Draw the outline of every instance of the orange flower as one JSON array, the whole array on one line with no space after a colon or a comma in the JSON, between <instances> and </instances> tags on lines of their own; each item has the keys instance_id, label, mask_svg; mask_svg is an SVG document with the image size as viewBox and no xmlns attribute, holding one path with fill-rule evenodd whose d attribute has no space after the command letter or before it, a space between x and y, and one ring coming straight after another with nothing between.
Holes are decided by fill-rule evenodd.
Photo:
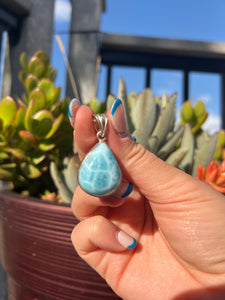
<instances>
[{"instance_id":1,"label":"orange flower","mask_svg":"<svg viewBox=\"0 0 225 300\"><path fill-rule=\"evenodd\" d=\"M224 159L220 165L219 164L219 163L215 161L211 161L207 169L199 165L198 169L197 178L205 182L210 185L218 191L224 194L225 194L225 161Z\"/></svg>"}]
</instances>

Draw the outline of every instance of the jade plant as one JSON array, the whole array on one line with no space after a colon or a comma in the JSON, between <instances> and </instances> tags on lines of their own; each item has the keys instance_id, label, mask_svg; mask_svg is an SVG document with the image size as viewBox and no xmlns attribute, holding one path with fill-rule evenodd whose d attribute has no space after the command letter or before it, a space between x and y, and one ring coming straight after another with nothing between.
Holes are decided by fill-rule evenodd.
<instances>
[{"instance_id":1,"label":"jade plant","mask_svg":"<svg viewBox=\"0 0 225 300\"><path fill-rule=\"evenodd\" d=\"M38 51L28 60L26 53L21 53L20 62L22 67L19 76L25 91L21 98L15 99L9 96L4 97L0 103L0 179L5 180L10 182L13 190L30 195L35 196L46 193L46 191L56 191L49 172L49 165L51 161L55 161L59 167L64 157L72 153L73 144L72 137L72 130L67 117L67 111L69 100L67 98L59 100L61 91L60 87L55 87L54 81L56 77L56 72L49 62L48 56L42 51Z\"/></svg>"},{"instance_id":2,"label":"jade plant","mask_svg":"<svg viewBox=\"0 0 225 300\"><path fill-rule=\"evenodd\" d=\"M136 137L137 142L142 144L146 148L168 163L196 177L199 164L206 168L213 158L217 144L218 137L217 133L211 136L201 128L208 115L203 102L199 101L193 107L190 101L184 103L181 109L181 123L176 125L176 109L175 107L177 95L173 94L169 98L166 94L161 97L155 97L149 87L139 94L132 93L127 97L125 82L120 79L118 94L118 98L122 100L125 109L129 132ZM55 162L51 162L50 168L52 177L62 198L67 202L71 202L72 196L77 184L77 174L80 163L76 153L71 157L65 158L64 163L64 167L61 171ZM106 106L107 110L111 108L112 104L116 98L114 95L110 94L107 99ZM94 105L99 108L100 107L96 99Z\"/></svg>"}]
</instances>

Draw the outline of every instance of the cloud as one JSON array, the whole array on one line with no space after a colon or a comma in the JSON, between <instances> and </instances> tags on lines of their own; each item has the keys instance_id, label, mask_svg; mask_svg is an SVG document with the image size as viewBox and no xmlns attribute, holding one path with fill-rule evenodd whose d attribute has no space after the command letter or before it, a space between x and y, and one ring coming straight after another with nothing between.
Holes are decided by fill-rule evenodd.
<instances>
[{"instance_id":1,"label":"cloud","mask_svg":"<svg viewBox=\"0 0 225 300\"><path fill-rule=\"evenodd\" d=\"M66 22L70 19L71 7L70 2L67 0L56 0L55 5L55 15L56 21L61 23Z\"/></svg>"},{"instance_id":2,"label":"cloud","mask_svg":"<svg viewBox=\"0 0 225 300\"><path fill-rule=\"evenodd\" d=\"M221 129L221 125L222 125L221 123L222 121L220 116L212 114L209 114L209 115L206 121L203 125L204 126L202 126L204 130L208 130L210 134L212 134Z\"/></svg>"},{"instance_id":3,"label":"cloud","mask_svg":"<svg viewBox=\"0 0 225 300\"><path fill-rule=\"evenodd\" d=\"M203 94L199 96L198 95L198 100L201 100L205 102L206 104L212 101L212 98L210 94Z\"/></svg>"}]
</instances>

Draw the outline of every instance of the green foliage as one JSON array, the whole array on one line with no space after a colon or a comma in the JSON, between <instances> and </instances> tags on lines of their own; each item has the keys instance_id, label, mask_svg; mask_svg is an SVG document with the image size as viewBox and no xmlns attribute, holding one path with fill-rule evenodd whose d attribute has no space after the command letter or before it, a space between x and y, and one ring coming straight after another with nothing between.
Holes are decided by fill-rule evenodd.
<instances>
[{"instance_id":1,"label":"green foliage","mask_svg":"<svg viewBox=\"0 0 225 300\"><path fill-rule=\"evenodd\" d=\"M220 130L218 133L218 140L215 153L214 156L214 160L221 161L225 159L225 155L224 157L225 151L224 152L225 144L225 132L224 130Z\"/></svg>"},{"instance_id":2,"label":"green foliage","mask_svg":"<svg viewBox=\"0 0 225 300\"><path fill-rule=\"evenodd\" d=\"M207 132L204 132L201 127L205 121L208 115L203 102L199 100L192 108L191 101L185 101L181 109L181 123L178 127L175 122L176 118L176 110L175 106L177 97L176 93L170 96L164 95L160 98L154 96L149 88L138 94L132 93L127 97L125 82L121 80L119 86L119 94L125 108L130 133L136 137L137 142L141 143L144 147L168 163L183 170L188 173L196 177L196 171L199 164L206 166L213 158L215 151L218 135L217 133L210 137ZM112 101L115 97L111 94L108 98L110 105L107 104L107 108L111 105ZM201 144L196 141L201 139Z\"/></svg>"},{"instance_id":3,"label":"green foliage","mask_svg":"<svg viewBox=\"0 0 225 300\"><path fill-rule=\"evenodd\" d=\"M182 120L180 125L176 125L176 93L170 96L164 95L160 98L153 95L152 91L148 88L139 94L132 93L127 96L126 88L124 80L120 80L118 93L118 97L123 103L130 133L136 137L138 143L140 143L146 148L168 163L196 177L198 165L207 166L213 158L218 138L218 133L211 136L200 128L208 116L203 101L198 101L193 108L190 101L185 102L181 109L181 114ZM77 174L80 163L77 154L65 159L63 169L60 170L54 162L50 166L52 177L60 195L66 202L71 202L73 193L77 185ZM109 93L106 104L106 109L109 110L117 97ZM97 113L102 112L98 101L95 98L89 105ZM225 144L225 136L223 141Z\"/></svg>"},{"instance_id":4,"label":"green foliage","mask_svg":"<svg viewBox=\"0 0 225 300\"><path fill-rule=\"evenodd\" d=\"M58 192L64 203L70 203L72 200L74 191L78 184L77 177L78 179L78 171L80 164L80 162L77 154L73 154L75 155L69 157L65 157L63 164L63 169L61 173L55 162L51 162L50 167L50 169L51 175L58 190Z\"/></svg>"},{"instance_id":5,"label":"green foliage","mask_svg":"<svg viewBox=\"0 0 225 300\"><path fill-rule=\"evenodd\" d=\"M50 176L49 169L50 162L53 161L60 165L64 157L72 153L73 145L72 129L67 116L67 110L70 100L66 98L60 101L60 87L55 87L54 80L56 76L56 72L50 64L48 56L42 51L37 51L29 61L25 52L20 55L20 62L22 67L19 76L25 90L24 96L17 101L8 96L3 98L0 103L0 179L12 182L14 190L21 192L25 192L33 196L41 195L46 189L54 191L55 188Z\"/></svg>"},{"instance_id":6,"label":"green foliage","mask_svg":"<svg viewBox=\"0 0 225 300\"><path fill-rule=\"evenodd\" d=\"M199 102L198 100L192 108L191 101L185 101L181 109L180 116L181 114L181 124L189 123L191 125L193 134L194 133L198 133L201 131L201 127L206 120L208 116L208 114L206 110L204 102L200 100Z\"/></svg>"}]
</instances>

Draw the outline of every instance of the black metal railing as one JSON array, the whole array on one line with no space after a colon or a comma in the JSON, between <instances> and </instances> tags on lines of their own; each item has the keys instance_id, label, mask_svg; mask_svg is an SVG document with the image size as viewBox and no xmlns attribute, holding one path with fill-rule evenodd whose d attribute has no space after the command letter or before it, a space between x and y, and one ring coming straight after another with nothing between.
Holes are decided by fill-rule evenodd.
<instances>
[{"instance_id":1,"label":"black metal railing","mask_svg":"<svg viewBox=\"0 0 225 300\"><path fill-rule=\"evenodd\" d=\"M151 69L160 69L179 70L183 72L183 99L185 100L189 99L189 85L190 72L196 71L213 73L221 75L221 109L222 127L225 128L225 43L221 43L203 42L153 38L147 37L123 35L103 33L101 41L101 50L102 64L107 67L107 86L106 91L107 95L111 91L112 75L112 68L115 66L131 66L145 68L145 86L147 87L151 85Z\"/></svg>"}]
</instances>

